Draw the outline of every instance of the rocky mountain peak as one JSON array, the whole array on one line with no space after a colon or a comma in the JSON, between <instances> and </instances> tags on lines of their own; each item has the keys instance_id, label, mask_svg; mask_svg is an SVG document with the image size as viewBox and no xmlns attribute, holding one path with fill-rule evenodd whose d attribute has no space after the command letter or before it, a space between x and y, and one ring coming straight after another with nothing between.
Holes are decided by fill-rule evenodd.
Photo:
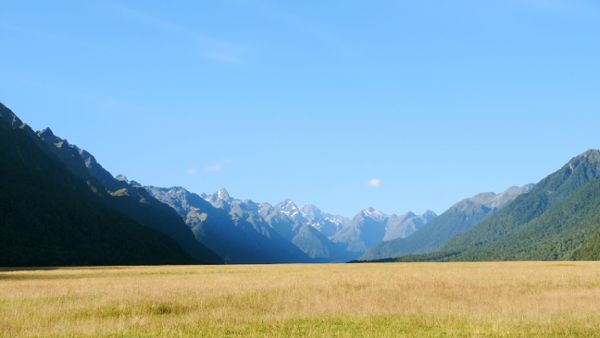
<instances>
[{"instance_id":1,"label":"rocky mountain peak","mask_svg":"<svg viewBox=\"0 0 600 338\"><path fill-rule=\"evenodd\" d=\"M431 210L427 210L423 215L423 216L427 221L431 221L432 220L438 216L435 212Z\"/></svg>"},{"instance_id":2,"label":"rocky mountain peak","mask_svg":"<svg viewBox=\"0 0 600 338\"><path fill-rule=\"evenodd\" d=\"M372 218L377 219L384 218L387 216L382 212L380 211L373 208L374 207L370 207L365 209L364 208L361 212L361 215L364 217Z\"/></svg>"},{"instance_id":3,"label":"rocky mountain peak","mask_svg":"<svg viewBox=\"0 0 600 338\"><path fill-rule=\"evenodd\" d=\"M412 211L408 211L404 216L406 218L410 218L418 216Z\"/></svg>"},{"instance_id":4,"label":"rocky mountain peak","mask_svg":"<svg viewBox=\"0 0 600 338\"><path fill-rule=\"evenodd\" d=\"M48 127L38 132L37 131L38 136L42 138L54 139L58 138L57 137L52 130Z\"/></svg>"},{"instance_id":5,"label":"rocky mountain peak","mask_svg":"<svg viewBox=\"0 0 600 338\"><path fill-rule=\"evenodd\" d=\"M120 174L116 176L115 179L122 182L128 183L129 181L125 175Z\"/></svg>"},{"instance_id":6,"label":"rocky mountain peak","mask_svg":"<svg viewBox=\"0 0 600 338\"><path fill-rule=\"evenodd\" d=\"M600 150L598 149L591 149L586 151L580 155L578 156L581 157L587 158L592 157L600 157Z\"/></svg>"},{"instance_id":7,"label":"rocky mountain peak","mask_svg":"<svg viewBox=\"0 0 600 338\"><path fill-rule=\"evenodd\" d=\"M531 191L534 185L532 184L528 184L520 187L518 186L514 186L509 188L505 191L498 194L492 192L482 193L476 195L470 198L465 199L454 205L451 209L463 212L474 208L483 207L491 209L497 209L502 208L522 194Z\"/></svg>"},{"instance_id":8,"label":"rocky mountain peak","mask_svg":"<svg viewBox=\"0 0 600 338\"><path fill-rule=\"evenodd\" d=\"M232 198L231 197L228 192L225 188L221 188L216 193L217 200L228 201Z\"/></svg>"},{"instance_id":9,"label":"rocky mountain peak","mask_svg":"<svg viewBox=\"0 0 600 338\"><path fill-rule=\"evenodd\" d=\"M12 128L21 128L24 124L9 108L0 103L0 120L3 120L8 123L11 127Z\"/></svg>"},{"instance_id":10,"label":"rocky mountain peak","mask_svg":"<svg viewBox=\"0 0 600 338\"><path fill-rule=\"evenodd\" d=\"M590 169L595 171L600 169L600 150L595 149L591 149L571 159L567 165L567 166L571 171L575 171L576 168L581 168L585 170Z\"/></svg>"},{"instance_id":11,"label":"rocky mountain peak","mask_svg":"<svg viewBox=\"0 0 600 338\"><path fill-rule=\"evenodd\" d=\"M290 199L287 199L277 205L277 208L281 211L298 211L299 209L297 205L294 201Z\"/></svg>"},{"instance_id":12,"label":"rocky mountain peak","mask_svg":"<svg viewBox=\"0 0 600 338\"><path fill-rule=\"evenodd\" d=\"M300 206L300 210L303 216L308 219L312 221L314 221L322 217L323 214L322 211L315 206L310 204L306 205Z\"/></svg>"}]
</instances>

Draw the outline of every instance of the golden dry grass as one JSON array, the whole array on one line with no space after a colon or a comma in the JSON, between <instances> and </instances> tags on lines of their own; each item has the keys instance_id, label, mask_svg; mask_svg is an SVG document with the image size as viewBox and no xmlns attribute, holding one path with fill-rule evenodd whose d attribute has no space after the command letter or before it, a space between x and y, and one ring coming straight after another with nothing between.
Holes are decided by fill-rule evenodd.
<instances>
[{"instance_id":1,"label":"golden dry grass","mask_svg":"<svg viewBox=\"0 0 600 338\"><path fill-rule=\"evenodd\" d=\"M583 336L600 336L600 263L538 262L517 263L374 264L222 266L123 267L105 268L70 268L47 270L0 271L0 336L46 336L182 337L189 336L321 337L476 336Z\"/></svg>"}]
</instances>

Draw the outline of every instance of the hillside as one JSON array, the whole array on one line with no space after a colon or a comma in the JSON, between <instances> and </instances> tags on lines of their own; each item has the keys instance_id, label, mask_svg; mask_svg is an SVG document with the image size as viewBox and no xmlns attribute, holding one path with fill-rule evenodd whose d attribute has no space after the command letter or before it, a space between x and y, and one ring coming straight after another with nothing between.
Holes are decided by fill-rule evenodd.
<instances>
[{"instance_id":1,"label":"hillside","mask_svg":"<svg viewBox=\"0 0 600 338\"><path fill-rule=\"evenodd\" d=\"M367 260L375 260L414 254L421 254L435 251L444 245L453 237L468 230L488 217L496 213L522 194L531 190L533 186L527 185L522 187L512 187L500 194L490 193L483 193L460 201L438 217L424 225L410 236L380 243L365 253L360 259Z\"/></svg>"},{"instance_id":2,"label":"hillside","mask_svg":"<svg viewBox=\"0 0 600 338\"><path fill-rule=\"evenodd\" d=\"M141 264L179 264L196 262L171 239L134 221L104 204L103 200L106 196L98 184L92 180L86 182L71 174L67 168L36 140L33 131L19 120L9 109L0 104L0 266L106 265Z\"/></svg>"},{"instance_id":3,"label":"hillside","mask_svg":"<svg viewBox=\"0 0 600 338\"><path fill-rule=\"evenodd\" d=\"M507 207L468 231L454 238L438 252L420 257L407 257L402 259L435 260L541 260L592 259L597 256L598 232L600 221L600 151L590 150L574 158L562 168L541 181L530 192L519 197Z\"/></svg>"},{"instance_id":4,"label":"hillside","mask_svg":"<svg viewBox=\"0 0 600 338\"><path fill-rule=\"evenodd\" d=\"M221 258L194 237L193 233L180 217L173 209L156 199L142 187L134 182L129 182L122 176L118 179L100 165L92 154L55 135L51 130L48 128L36 134L48 147L67 167L73 174L84 180L96 180L109 195L105 200L109 206L123 213L142 225L160 232L175 240L187 253L199 262L213 264L222 262Z\"/></svg>"}]
</instances>

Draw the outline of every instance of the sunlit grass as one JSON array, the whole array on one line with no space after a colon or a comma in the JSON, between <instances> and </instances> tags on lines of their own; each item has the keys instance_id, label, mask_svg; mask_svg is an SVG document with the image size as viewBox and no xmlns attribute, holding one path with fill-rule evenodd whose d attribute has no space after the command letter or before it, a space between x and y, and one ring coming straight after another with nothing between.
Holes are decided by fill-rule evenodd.
<instances>
[{"instance_id":1,"label":"sunlit grass","mask_svg":"<svg viewBox=\"0 0 600 338\"><path fill-rule=\"evenodd\" d=\"M600 263L550 263L476 263L408 264L298 265L145 267L94 268L43 270L0 271L0 335L7 336L257 336L289 337L294 336L384 337L401 336L540 336L600 336Z\"/></svg>"}]
</instances>

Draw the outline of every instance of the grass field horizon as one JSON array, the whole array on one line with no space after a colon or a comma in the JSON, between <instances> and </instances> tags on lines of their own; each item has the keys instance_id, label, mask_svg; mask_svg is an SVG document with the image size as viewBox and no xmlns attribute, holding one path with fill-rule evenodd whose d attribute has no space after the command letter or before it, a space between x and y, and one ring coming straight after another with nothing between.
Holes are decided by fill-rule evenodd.
<instances>
[{"instance_id":1,"label":"grass field horizon","mask_svg":"<svg viewBox=\"0 0 600 338\"><path fill-rule=\"evenodd\" d=\"M125 337L237 336L274 337L305 336L313 337L472 336L490 337L501 336L600 336L600 262L489 262L485 263L417 263L289 265L172 266L55 268L0 270L0 335L4 337L24 337L45 336L62 337L85 336Z\"/></svg>"}]
</instances>

